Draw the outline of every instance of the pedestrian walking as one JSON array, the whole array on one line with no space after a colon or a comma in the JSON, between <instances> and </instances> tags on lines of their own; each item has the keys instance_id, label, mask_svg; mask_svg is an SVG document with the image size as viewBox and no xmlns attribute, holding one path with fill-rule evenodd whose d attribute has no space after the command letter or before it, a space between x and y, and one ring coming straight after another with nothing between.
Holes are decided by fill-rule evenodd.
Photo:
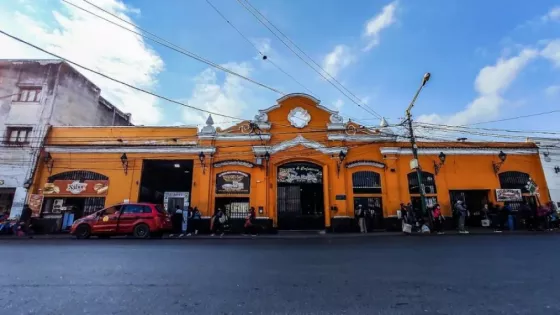
<instances>
[{"instance_id":1,"label":"pedestrian walking","mask_svg":"<svg viewBox=\"0 0 560 315\"><path fill-rule=\"evenodd\" d=\"M258 233L255 231L256 225L255 227L256 212L254 207L251 207L245 219L244 228L244 234L250 234L254 236Z\"/></svg>"},{"instance_id":2,"label":"pedestrian walking","mask_svg":"<svg viewBox=\"0 0 560 315\"><path fill-rule=\"evenodd\" d=\"M484 205L480 212L481 222L481 226L486 228L490 227L491 224L490 213L489 205L488 204L484 204Z\"/></svg>"},{"instance_id":3,"label":"pedestrian walking","mask_svg":"<svg viewBox=\"0 0 560 315\"><path fill-rule=\"evenodd\" d=\"M536 219L535 214L533 210L529 205L527 202L526 202L521 205L520 210L521 217L522 217L525 223L525 226L527 230L531 231L535 230L536 226Z\"/></svg>"},{"instance_id":4,"label":"pedestrian walking","mask_svg":"<svg viewBox=\"0 0 560 315\"><path fill-rule=\"evenodd\" d=\"M433 230L439 235L444 234L443 229L443 222L445 219L441 212L441 208L439 204L436 204L433 209L432 211L433 223Z\"/></svg>"},{"instance_id":5,"label":"pedestrian walking","mask_svg":"<svg viewBox=\"0 0 560 315\"><path fill-rule=\"evenodd\" d=\"M21 232L22 236L26 236L31 237L30 234L30 228L29 230L32 213L32 211L28 204L25 204L22 210L17 226L15 233L15 234L19 236L17 231Z\"/></svg>"},{"instance_id":6,"label":"pedestrian walking","mask_svg":"<svg viewBox=\"0 0 560 315\"><path fill-rule=\"evenodd\" d=\"M181 214L181 234L178 236L180 237L189 236L192 234L188 233L188 227L189 217L192 212L192 208L190 206L186 209L182 209Z\"/></svg>"},{"instance_id":7,"label":"pedestrian walking","mask_svg":"<svg viewBox=\"0 0 560 315\"><path fill-rule=\"evenodd\" d=\"M466 230L465 225L466 219L468 216L468 211L461 200L458 200L455 205L455 211L457 212L458 218L458 223L459 233L463 234L467 234L470 233Z\"/></svg>"},{"instance_id":8,"label":"pedestrian walking","mask_svg":"<svg viewBox=\"0 0 560 315\"><path fill-rule=\"evenodd\" d=\"M183 211L179 205L175 205L175 209L172 213L172 218L171 216L172 222L172 234L169 235L169 237L173 237L175 234L180 235L182 231Z\"/></svg>"},{"instance_id":9,"label":"pedestrian walking","mask_svg":"<svg viewBox=\"0 0 560 315\"><path fill-rule=\"evenodd\" d=\"M212 232L211 236L214 236L219 233L221 238L224 234L224 226L227 220L226 216L222 210L220 209L222 208L217 208L217 209L212 218L211 219L211 232Z\"/></svg>"},{"instance_id":10,"label":"pedestrian walking","mask_svg":"<svg viewBox=\"0 0 560 315\"><path fill-rule=\"evenodd\" d=\"M363 209L361 204L359 204L355 211L356 218L358 219L358 223L360 231L360 233L367 233L366 220L365 221L366 214L364 210Z\"/></svg>"},{"instance_id":11,"label":"pedestrian walking","mask_svg":"<svg viewBox=\"0 0 560 315\"><path fill-rule=\"evenodd\" d=\"M193 233L196 235L198 235L200 229L201 215L201 214L198 208L195 206L192 211L191 220L191 230L195 232Z\"/></svg>"}]
</instances>

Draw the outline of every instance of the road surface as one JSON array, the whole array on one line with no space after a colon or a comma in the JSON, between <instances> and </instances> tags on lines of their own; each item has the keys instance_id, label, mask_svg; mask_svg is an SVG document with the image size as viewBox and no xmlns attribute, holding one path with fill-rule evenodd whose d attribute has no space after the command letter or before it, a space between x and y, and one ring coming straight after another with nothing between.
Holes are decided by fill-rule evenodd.
<instances>
[{"instance_id":1,"label":"road surface","mask_svg":"<svg viewBox=\"0 0 560 315\"><path fill-rule=\"evenodd\" d=\"M560 314L558 268L560 264L559 235L479 235L434 237L376 237L340 239L254 240L97 240L1 240L0 314L71 314L135 314L445 314Z\"/></svg>"}]
</instances>

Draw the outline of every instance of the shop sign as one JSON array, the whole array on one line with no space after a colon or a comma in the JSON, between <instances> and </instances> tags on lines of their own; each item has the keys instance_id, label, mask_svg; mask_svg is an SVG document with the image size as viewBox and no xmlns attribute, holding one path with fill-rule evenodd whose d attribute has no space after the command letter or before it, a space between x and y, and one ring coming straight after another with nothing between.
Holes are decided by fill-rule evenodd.
<instances>
[{"instance_id":1,"label":"shop sign","mask_svg":"<svg viewBox=\"0 0 560 315\"><path fill-rule=\"evenodd\" d=\"M28 204L32 212L32 217L39 217L41 212L42 205L44 196L43 195L35 194L31 194L29 197Z\"/></svg>"},{"instance_id":2,"label":"shop sign","mask_svg":"<svg viewBox=\"0 0 560 315\"><path fill-rule=\"evenodd\" d=\"M322 170L321 168L306 166L308 165L298 165L294 166L287 166L278 168L278 183L322 183Z\"/></svg>"},{"instance_id":3,"label":"shop sign","mask_svg":"<svg viewBox=\"0 0 560 315\"><path fill-rule=\"evenodd\" d=\"M87 180L83 181L75 180L57 180L52 183L46 183L43 188L43 195L64 195L97 196L106 195L108 191L109 185L107 180Z\"/></svg>"},{"instance_id":4,"label":"shop sign","mask_svg":"<svg viewBox=\"0 0 560 315\"><path fill-rule=\"evenodd\" d=\"M496 189L496 197L498 202L506 202L510 201L512 202L517 201L521 201L523 200L522 195L522 193L520 189Z\"/></svg>"},{"instance_id":5,"label":"shop sign","mask_svg":"<svg viewBox=\"0 0 560 315\"><path fill-rule=\"evenodd\" d=\"M216 183L216 193L242 194L248 194L250 191L250 175L246 173L238 171L228 171L217 174Z\"/></svg>"}]
</instances>

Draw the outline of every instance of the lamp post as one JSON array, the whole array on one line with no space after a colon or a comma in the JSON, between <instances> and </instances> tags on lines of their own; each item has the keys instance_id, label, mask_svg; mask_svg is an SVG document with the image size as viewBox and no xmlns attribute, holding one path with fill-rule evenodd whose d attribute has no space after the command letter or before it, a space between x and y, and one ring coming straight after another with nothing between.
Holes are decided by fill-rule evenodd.
<instances>
[{"instance_id":1,"label":"lamp post","mask_svg":"<svg viewBox=\"0 0 560 315\"><path fill-rule=\"evenodd\" d=\"M424 87L431 77L431 73L426 73L423 78L420 86L416 92L413 98L406 111L406 118L408 122L408 126L410 135L410 141L413 155L413 159L414 163L412 164L416 170L421 200L421 206L423 215L426 215L427 213L425 194L424 187L422 184L422 171L420 165L418 161L418 152L416 142L412 125L411 110L414 105L417 98Z\"/></svg>"},{"instance_id":2,"label":"lamp post","mask_svg":"<svg viewBox=\"0 0 560 315\"><path fill-rule=\"evenodd\" d=\"M205 174L205 170L206 166L205 161L205 154L201 151L199 154L199 160L201 164L202 168L203 174Z\"/></svg>"}]
</instances>

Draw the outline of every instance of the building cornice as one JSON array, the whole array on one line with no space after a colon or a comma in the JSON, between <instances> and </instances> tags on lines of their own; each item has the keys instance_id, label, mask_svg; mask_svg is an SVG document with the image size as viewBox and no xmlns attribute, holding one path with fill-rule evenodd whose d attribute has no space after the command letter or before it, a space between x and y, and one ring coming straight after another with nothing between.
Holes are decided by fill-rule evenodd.
<instances>
[{"instance_id":1,"label":"building cornice","mask_svg":"<svg viewBox=\"0 0 560 315\"><path fill-rule=\"evenodd\" d=\"M216 147L197 147L167 146L93 146L49 146L45 147L45 152L58 153L175 153L198 154L202 152L206 154L212 154L216 152Z\"/></svg>"},{"instance_id":2,"label":"building cornice","mask_svg":"<svg viewBox=\"0 0 560 315\"><path fill-rule=\"evenodd\" d=\"M217 168L227 166L241 166L245 167L252 168L256 165L255 164L251 162L242 160L223 160L221 161L220 161L213 163L213 167Z\"/></svg>"},{"instance_id":3,"label":"building cornice","mask_svg":"<svg viewBox=\"0 0 560 315\"><path fill-rule=\"evenodd\" d=\"M446 147L418 148L418 155L437 155L441 152L447 155L498 155L502 151L507 154L516 155L523 155L538 154L538 149L536 148L482 148ZM412 151L410 148L392 147L383 147L379 149L383 155L412 155Z\"/></svg>"},{"instance_id":4,"label":"building cornice","mask_svg":"<svg viewBox=\"0 0 560 315\"><path fill-rule=\"evenodd\" d=\"M370 166L383 169L385 168L385 164L383 163L371 160L356 160L358 161L354 161L346 163L346 168L352 168L362 166Z\"/></svg>"},{"instance_id":5,"label":"building cornice","mask_svg":"<svg viewBox=\"0 0 560 315\"><path fill-rule=\"evenodd\" d=\"M390 136L368 135L350 135L339 133L327 133L327 139L332 141L336 141L359 142L392 142L396 140L396 136Z\"/></svg>"},{"instance_id":6,"label":"building cornice","mask_svg":"<svg viewBox=\"0 0 560 315\"><path fill-rule=\"evenodd\" d=\"M199 134L198 137L201 140L208 140L229 141L262 141L260 140L267 141L271 139L271 135L267 133L257 134L237 134L231 133L233 134L212 134L214 135L208 134L209 135Z\"/></svg>"},{"instance_id":7,"label":"building cornice","mask_svg":"<svg viewBox=\"0 0 560 315\"><path fill-rule=\"evenodd\" d=\"M347 147L329 147L320 143L305 138L301 135L299 135L295 138L272 146L253 146L253 152L258 156L262 156L267 152L270 154L274 154L288 149L300 145L310 149L313 149L325 154L339 154L341 151L345 153L348 151Z\"/></svg>"}]
</instances>

